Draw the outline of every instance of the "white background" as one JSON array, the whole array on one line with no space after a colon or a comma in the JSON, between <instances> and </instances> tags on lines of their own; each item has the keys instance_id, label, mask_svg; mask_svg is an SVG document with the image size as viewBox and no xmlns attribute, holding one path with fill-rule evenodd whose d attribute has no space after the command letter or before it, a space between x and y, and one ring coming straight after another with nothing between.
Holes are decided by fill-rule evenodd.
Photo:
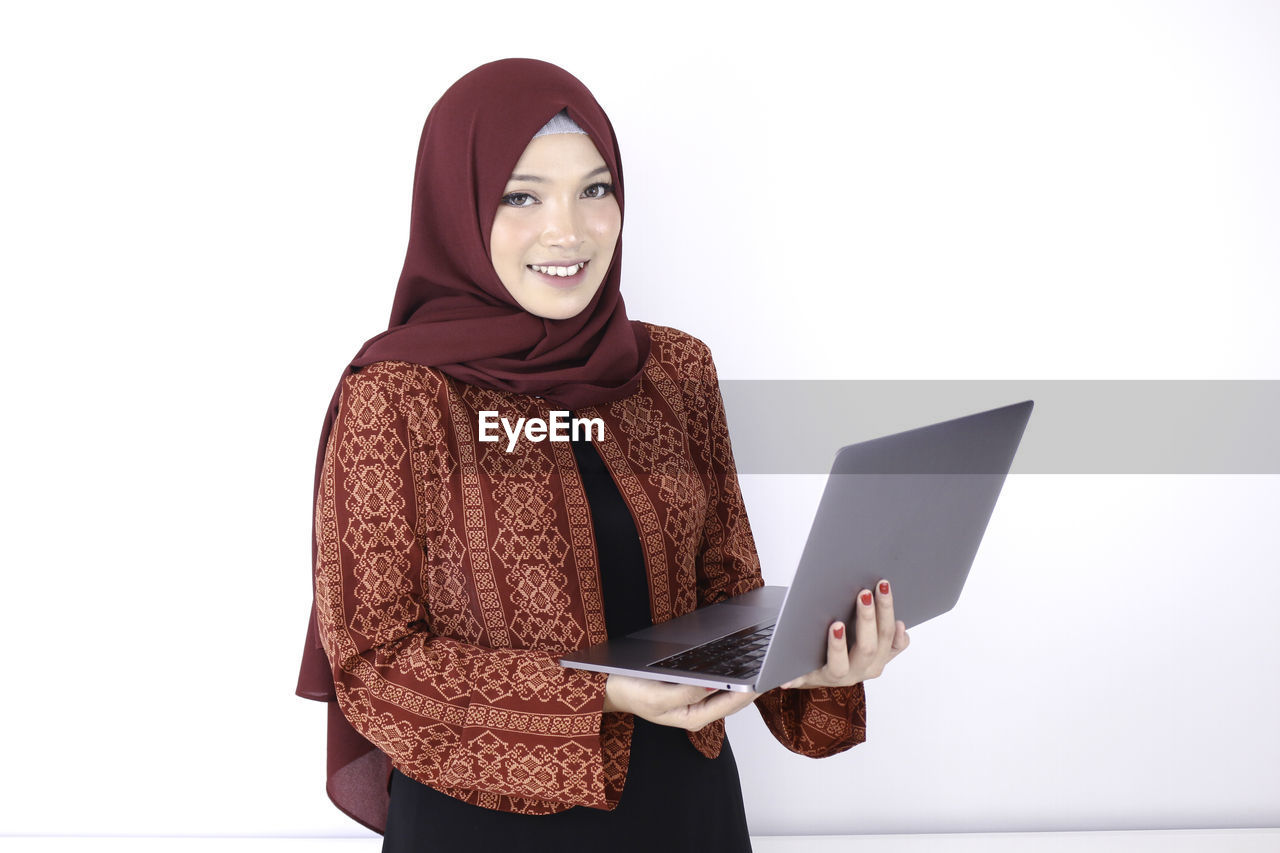
<instances>
[{"instance_id":1,"label":"white background","mask_svg":"<svg viewBox=\"0 0 1280 853\"><path fill-rule=\"evenodd\" d=\"M596 3L242 3L39 3L1 13L4 416L1 834L360 835L323 796L324 708L291 696L308 608L309 507L317 430L340 370L364 339L384 328L405 248L414 155L426 111L452 81L482 61L528 55L559 63L591 87L619 132L627 185L624 286L630 316L683 328L711 344L722 378L1280 378L1280 166L1280 3L1234 2ZM913 648L869 688L869 742L823 762L792 755L772 740L752 708L729 720L753 834L852 833L1270 826L1280 824L1279 477L1018 475L1008 482L958 610L913 632ZM813 478L747 477L743 480L768 582L786 583L822 484Z\"/></svg>"}]
</instances>

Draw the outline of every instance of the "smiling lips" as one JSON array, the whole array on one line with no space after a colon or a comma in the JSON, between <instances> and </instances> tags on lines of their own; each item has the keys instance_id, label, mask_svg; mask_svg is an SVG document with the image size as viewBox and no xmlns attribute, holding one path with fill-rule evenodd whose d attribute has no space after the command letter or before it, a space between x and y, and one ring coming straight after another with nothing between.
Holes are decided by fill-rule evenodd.
<instances>
[{"instance_id":1,"label":"smiling lips","mask_svg":"<svg viewBox=\"0 0 1280 853\"><path fill-rule=\"evenodd\" d=\"M527 268L537 273L548 283L558 287L567 287L575 285L581 280L581 273L589 261L580 261L566 266L550 265L527 265Z\"/></svg>"},{"instance_id":2,"label":"smiling lips","mask_svg":"<svg viewBox=\"0 0 1280 853\"><path fill-rule=\"evenodd\" d=\"M582 261L566 266L551 266L529 265L530 268L541 273L563 277L574 275L586 266L587 261Z\"/></svg>"}]
</instances>

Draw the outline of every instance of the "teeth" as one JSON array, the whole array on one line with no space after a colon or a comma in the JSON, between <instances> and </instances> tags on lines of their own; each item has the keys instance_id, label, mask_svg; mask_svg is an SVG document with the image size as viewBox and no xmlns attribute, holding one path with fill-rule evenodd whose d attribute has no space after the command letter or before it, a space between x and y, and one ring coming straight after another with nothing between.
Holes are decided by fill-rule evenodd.
<instances>
[{"instance_id":1,"label":"teeth","mask_svg":"<svg viewBox=\"0 0 1280 853\"><path fill-rule=\"evenodd\" d=\"M548 266L530 265L530 268L543 273L563 277L574 275L578 272L585 266L585 262L582 262L568 267L560 266Z\"/></svg>"}]
</instances>

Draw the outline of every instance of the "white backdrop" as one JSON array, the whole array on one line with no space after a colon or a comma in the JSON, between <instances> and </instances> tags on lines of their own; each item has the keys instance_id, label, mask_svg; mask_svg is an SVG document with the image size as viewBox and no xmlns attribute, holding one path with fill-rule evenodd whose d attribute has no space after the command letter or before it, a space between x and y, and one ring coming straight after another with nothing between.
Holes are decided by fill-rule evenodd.
<instances>
[{"instance_id":1,"label":"white backdrop","mask_svg":"<svg viewBox=\"0 0 1280 853\"><path fill-rule=\"evenodd\" d=\"M1280 166L1280 4L1259 2L562 3L550 4L243 3L40 3L0 13L3 350L8 368L3 422L4 658L0 834L358 835L323 796L323 707L291 696L308 608L309 495L322 409L349 355L385 324L405 247L414 154L425 113L449 83L479 63L506 56L543 57L580 76L610 114L621 141L628 191L623 280L630 316L683 328L711 344L722 378L1280 378ZM1272 826L1280 823L1280 645L1274 612L1280 597L1280 476L1023 476L1009 480L959 609L914 631L912 649L869 687L869 742L823 762L792 755L771 739L752 708L729 720L753 834ZM804 537L822 478L749 476L743 480L768 582L786 583Z\"/></svg>"}]
</instances>

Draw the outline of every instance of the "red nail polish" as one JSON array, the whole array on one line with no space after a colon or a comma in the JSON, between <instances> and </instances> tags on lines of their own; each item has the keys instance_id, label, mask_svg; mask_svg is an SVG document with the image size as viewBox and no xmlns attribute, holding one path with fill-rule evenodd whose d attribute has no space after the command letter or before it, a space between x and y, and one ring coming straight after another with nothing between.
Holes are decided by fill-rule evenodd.
<instances>
[{"instance_id":1,"label":"red nail polish","mask_svg":"<svg viewBox=\"0 0 1280 853\"><path fill-rule=\"evenodd\" d=\"M881 594L889 594L889 584L886 580L879 583L879 590Z\"/></svg>"},{"instance_id":2,"label":"red nail polish","mask_svg":"<svg viewBox=\"0 0 1280 853\"><path fill-rule=\"evenodd\" d=\"M872 594L869 592L863 592L861 595L861 604L868 605L872 604Z\"/></svg>"},{"instance_id":3,"label":"red nail polish","mask_svg":"<svg viewBox=\"0 0 1280 853\"><path fill-rule=\"evenodd\" d=\"M844 625L838 625L833 629L833 634L836 639L843 639L844 635Z\"/></svg>"}]
</instances>

